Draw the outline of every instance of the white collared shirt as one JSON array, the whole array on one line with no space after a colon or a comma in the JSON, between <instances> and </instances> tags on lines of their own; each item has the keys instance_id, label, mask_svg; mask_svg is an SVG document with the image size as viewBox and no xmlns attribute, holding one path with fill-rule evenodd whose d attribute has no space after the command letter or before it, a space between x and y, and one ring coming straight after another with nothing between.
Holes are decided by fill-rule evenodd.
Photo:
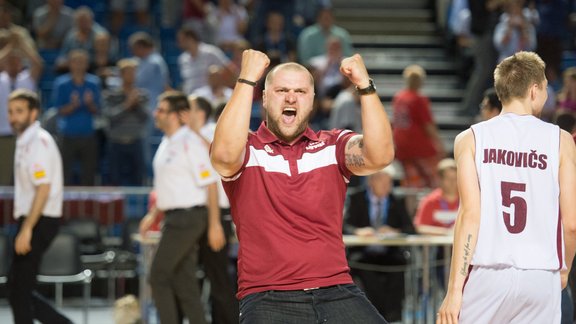
<instances>
[{"instance_id":1,"label":"white collared shirt","mask_svg":"<svg viewBox=\"0 0 576 324\"><path fill-rule=\"evenodd\" d=\"M50 194L42 212L42 216L53 217L62 217L63 187L63 174L62 161L59 149L51 135L46 131L40 127L40 123L37 121L31 125L17 138L15 156L15 187L14 210L14 218L17 219L22 216L27 216L31 208L36 191L36 186L43 184L50 184Z\"/></svg>"},{"instance_id":2,"label":"white collared shirt","mask_svg":"<svg viewBox=\"0 0 576 324\"><path fill-rule=\"evenodd\" d=\"M190 130L187 126L183 126L170 137L164 136L153 159L154 175L154 188L157 193L157 207L161 210L166 210L180 208L187 208L195 206L205 206L207 199L206 186L217 181L217 176L211 165L207 148L202 139L195 133Z\"/></svg>"}]
</instances>

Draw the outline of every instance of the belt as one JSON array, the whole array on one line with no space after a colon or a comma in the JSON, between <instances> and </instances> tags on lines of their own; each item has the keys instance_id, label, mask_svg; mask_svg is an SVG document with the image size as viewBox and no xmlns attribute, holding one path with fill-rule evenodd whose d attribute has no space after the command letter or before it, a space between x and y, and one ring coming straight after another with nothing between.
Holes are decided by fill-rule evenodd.
<instances>
[{"instance_id":1,"label":"belt","mask_svg":"<svg viewBox=\"0 0 576 324\"><path fill-rule=\"evenodd\" d=\"M186 212L201 209L207 208L204 206L193 206L191 207L185 208L181 208L169 209L164 211L165 214L171 213L182 212Z\"/></svg>"}]
</instances>

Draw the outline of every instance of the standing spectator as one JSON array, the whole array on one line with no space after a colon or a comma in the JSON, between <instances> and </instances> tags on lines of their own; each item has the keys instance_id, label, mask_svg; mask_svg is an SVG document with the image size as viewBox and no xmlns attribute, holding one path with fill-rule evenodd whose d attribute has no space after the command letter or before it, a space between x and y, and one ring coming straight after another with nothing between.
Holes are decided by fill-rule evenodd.
<instances>
[{"instance_id":1,"label":"standing spectator","mask_svg":"<svg viewBox=\"0 0 576 324\"><path fill-rule=\"evenodd\" d=\"M505 11L500 17L500 22L496 25L493 38L495 48L498 52L498 62L515 53L521 51L531 51L536 49L536 30L532 20L532 15L530 9L524 7L524 0L509 0L505 6Z\"/></svg>"},{"instance_id":2,"label":"standing spectator","mask_svg":"<svg viewBox=\"0 0 576 324\"><path fill-rule=\"evenodd\" d=\"M239 323L238 312L238 303L234 295L234 286L229 271L229 243L233 235L232 223L230 205L223 188L220 179L217 183L218 191L218 205L220 209L220 227L218 223L210 224L206 232L200 241L199 256L200 262L203 266L210 283L210 293L212 316L213 323L228 324ZM213 139L215 128L215 123L211 117L213 109L211 105L205 98L194 96L189 96L188 98L190 105L190 115L188 126L194 131L201 135L209 147ZM220 250L215 250L211 247L210 239L219 238L221 235L225 241L225 246Z\"/></svg>"},{"instance_id":3,"label":"standing spectator","mask_svg":"<svg viewBox=\"0 0 576 324\"><path fill-rule=\"evenodd\" d=\"M195 90L192 94L199 97L202 97L208 100L213 107L217 106L222 103L225 103L229 100L232 93L232 89L226 86L225 81L225 77L224 72L222 67L217 65L211 65L208 69L208 84Z\"/></svg>"},{"instance_id":4,"label":"standing spectator","mask_svg":"<svg viewBox=\"0 0 576 324\"><path fill-rule=\"evenodd\" d=\"M493 87L485 91L483 100L480 105L480 111L481 117L483 121L488 120L499 115L502 109L502 105Z\"/></svg>"},{"instance_id":5,"label":"standing spectator","mask_svg":"<svg viewBox=\"0 0 576 324\"><path fill-rule=\"evenodd\" d=\"M493 39L494 29L498 21L499 14L500 0L468 0L468 5L470 12L470 30L472 34L472 43L471 47L474 60L474 68L466 85L465 94L462 104L462 109L461 114L465 116L476 116L478 104L481 101L483 93L490 85L492 78L492 73L497 61L497 54L493 44Z\"/></svg>"},{"instance_id":6,"label":"standing spectator","mask_svg":"<svg viewBox=\"0 0 576 324\"><path fill-rule=\"evenodd\" d=\"M415 234L415 230L407 210L405 200L395 196L392 192L395 173L394 167L391 165L367 177L367 188L349 196L349 205L345 211L344 228L345 233L366 237L371 237L381 235L393 236L400 233ZM358 269L351 272L358 275L369 299L384 317L390 322L402 321L402 304L404 300L404 272L381 272L377 270L368 270ZM399 247L378 247L349 248L349 261L378 266L406 266L408 263L406 250Z\"/></svg>"},{"instance_id":7,"label":"standing spectator","mask_svg":"<svg viewBox=\"0 0 576 324\"><path fill-rule=\"evenodd\" d=\"M207 78L208 74L208 68L212 65L222 66L230 75L236 75L236 69L233 64L218 47L202 42L194 30L186 28L179 30L179 36L182 48L184 51L178 58L178 64L183 82L183 93L190 94L197 89L208 84Z\"/></svg>"},{"instance_id":8,"label":"standing spectator","mask_svg":"<svg viewBox=\"0 0 576 324\"><path fill-rule=\"evenodd\" d=\"M124 13L127 9L128 3L131 2L132 8L135 14L136 23L141 26L148 26L150 19L149 11L150 9L150 0L111 0L110 3L111 18L110 27L113 34L118 35L122 28L124 24Z\"/></svg>"},{"instance_id":9,"label":"standing spectator","mask_svg":"<svg viewBox=\"0 0 576 324\"><path fill-rule=\"evenodd\" d=\"M450 277L446 296L438 314L437 323L561 323L561 289L566 287L576 247L576 149L571 135L555 126L542 121L538 118L547 97L545 71L545 63L535 53L520 52L502 61L494 70L495 88L503 105L503 114L487 121L476 124L458 135L455 141L455 154L458 165L458 185L462 198L455 230ZM501 152L507 152L505 161L498 157Z\"/></svg>"},{"instance_id":10,"label":"standing spectator","mask_svg":"<svg viewBox=\"0 0 576 324\"><path fill-rule=\"evenodd\" d=\"M459 197L457 183L457 171L455 161L450 158L442 159L438 164L437 170L440 180L440 186L422 199L418 207L414 220L414 224L418 233L422 234L443 235L451 233L455 222L459 204Z\"/></svg>"},{"instance_id":11,"label":"standing spectator","mask_svg":"<svg viewBox=\"0 0 576 324\"><path fill-rule=\"evenodd\" d=\"M224 186L229 198L239 240L239 287L237 296L240 300L240 321L248 323L281 322L387 323L353 282L350 276L342 240L343 210L347 183L351 175L369 175L392 162L394 150L390 125L385 111L360 55L344 58L340 70L360 90L364 135L342 130L312 132L308 125L314 99L314 80L308 70L300 64L290 63L278 65L267 74L263 96L263 106L267 113L267 119L256 132L249 132L250 114L255 86L271 61L263 52L249 50L244 52L240 76L231 99L218 120L211 152L211 162L224 179Z\"/></svg>"},{"instance_id":12,"label":"standing spectator","mask_svg":"<svg viewBox=\"0 0 576 324\"><path fill-rule=\"evenodd\" d=\"M236 4L234 0L218 0L217 5L210 13L210 17L207 18L215 25L215 44L227 53L231 53L235 42L243 38L248 26L248 16L246 10L243 6Z\"/></svg>"},{"instance_id":13,"label":"standing spectator","mask_svg":"<svg viewBox=\"0 0 576 324\"><path fill-rule=\"evenodd\" d=\"M35 291L36 278L42 257L57 233L62 213L63 189L62 162L58 147L49 133L42 129L38 121L40 106L37 94L28 90L17 90L11 93L9 100L9 118L11 126L18 137L15 157L16 165L15 176L14 217L18 222L18 231L14 243L14 252L8 276L9 299L15 323L32 323L36 319L44 323L73 323L58 312Z\"/></svg>"},{"instance_id":14,"label":"standing spectator","mask_svg":"<svg viewBox=\"0 0 576 324\"><path fill-rule=\"evenodd\" d=\"M146 91L149 101L148 107L151 113L156 107L158 96L170 88L169 83L170 82L168 68L165 60L155 49L154 41L148 33L144 32L136 32L130 36L128 42L133 55L138 59L138 65L136 75L136 87Z\"/></svg>"},{"instance_id":15,"label":"standing spectator","mask_svg":"<svg viewBox=\"0 0 576 324\"><path fill-rule=\"evenodd\" d=\"M425 72L423 68L417 65L410 65L404 69L403 76L405 83L405 88L396 94L393 99L393 119L394 139L396 147L396 157L401 163L404 169L405 179L404 185L410 187L426 187L433 188L439 185L436 170L438 161L445 154L443 144L432 116L429 98L419 93L425 78Z\"/></svg>"},{"instance_id":16,"label":"standing spectator","mask_svg":"<svg viewBox=\"0 0 576 324\"><path fill-rule=\"evenodd\" d=\"M100 107L100 89L98 77L87 73L89 56L87 52L81 49L71 50L68 56L70 64L70 72L57 78L54 82L53 99L53 104L59 111L60 118L59 123L59 130L62 140L62 151L65 173L65 185L79 184L85 186L94 184L98 159L98 150L95 133L93 116L99 113ZM80 165L79 181L75 181L75 165L78 161Z\"/></svg>"},{"instance_id":17,"label":"standing spectator","mask_svg":"<svg viewBox=\"0 0 576 324\"><path fill-rule=\"evenodd\" d=\"M83 49L88 53L89 63L89 70L93 72L108 65L110 60L110 37L106 29L94 21L94 15L91 9L85 6L81 6L74 11L74 27L68 31L56 62L56 69L59 71L65 71L69 68L67 59L69 52L75 49Z\"/></svg>"},{"instance_id":18,"label":"standing spectator","mask_svg":"<svg viewBox=\"0 0 576 324\"><path fill-rule=\"evenodd\" d=\"M45 5L38 8L34 11L33 25L38 47L43 50L55 50L60 49L67 34L73 27L73 17L74 11L69 7L63 5L63 0L47 0Z\"/></svg>"},{"instance_id":19,"label":"standing spectator","mask_svg":"<svg viewBox=\"0 0 576 324\"><path fill-rule=\"evenodd\" d=\"M107 136L109 147L108 152L111 184L115 186L143 186L145 160L143 151L144 147L143 139L147 132L147 122L150 116L147 109L147 95L135 85L136 77L137 61L133 59L122 59L117 64L122 82L120 89L103 91L103 113L108 121Z\"/></svg>"},{"instance_id":20,"label":"standing spectator","mask_svg":"<svg viewBox=\"0 0 576 324\"><path fill-rule=\"evenodd\" d=\"M209 223L220 225L216 183L217 177L210 164L207 148L202 138L182 123L182 115L189 111L189 104L185 95L181 92L169 91L161 95L154 116L157 127L161 129L165 135L154 157L154 189L157 195L156 205L140 222L140 232L144 237L146 232L155 221L160 211L164 213L164 224L160 241L152 263L149 280L152 290L152 294L161 323L179 323L179 308L190 323L205 324L196 275L199 242ZM221 237L209 242L211 248L216 251L221 250L225 240Z\"/></svg>"},{"instance_id":21,"label":"standing spectator","mask_svg":"<svg viewBox=\"0 0 576 324\"><path fill-rule=\"evenodd\" d=\"M339 38L342 48L342 52L344 56L351 56L353 51L351 39L349 33L344 29L334 24L334 18L331 8L323 8L318 13L316 24L303 29L298 38L298 44L297 48L298 52L298 58L299 62L305 65L308 65L311 58L315 56L326 54L326 46L328 38L332 36Z\"/></svg>"},{"instance_id":22,"label":"standing spectator","mask_svg":"<svg viewBox=\"0 0 576 324\"><path fill-rule=\"evenodd\" d=\"M291 34L285 32L284 24L285 25L283 13L273 11L268 13L266 24L266 29L262 35L256 41L255 49L263 52L271 58L277 57L283 63L296 60L296 43Z\"/></svg>"},{"instance_id":23,"label":"standing spectator","mask_svg":"<svg viewBox=\"0 0 576 324\"><path fill-rule=\"evenodd\" d=\"M16 89L22 88L36 91L38 81L42 72L43 66L43 61L34 47L32 47L20 33L12 33L8 39L6 44L0 51L0 66L3 70L0 73L0 156L13 156L15 148L15 138L10 127L8 120L8 98L10 93ZM14 159L6 158L0 158L0 185L10 185L12 181ZM29 62L29 68L24 68L22 60L25 59Z\"/></svg>"}]
</instances>

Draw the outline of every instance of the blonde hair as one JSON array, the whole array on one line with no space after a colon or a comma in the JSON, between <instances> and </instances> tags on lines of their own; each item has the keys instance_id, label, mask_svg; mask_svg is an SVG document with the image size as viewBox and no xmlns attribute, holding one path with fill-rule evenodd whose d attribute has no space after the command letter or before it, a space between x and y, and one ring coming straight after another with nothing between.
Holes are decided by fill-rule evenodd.
<instances>
[{"instance_id":1,"label":"blonde hair","mask_svg":"<svg viewBox=\"0 0 576 324\"><path fill-rule=\"evenodd\" d=\"M405 81L406 85L409 89L415 90L420 88L426 76L425 70L419 65L413 64L415 65L410 65L403 70L403 77Z\"/></svg>"},{"instance_id":2,"label":"blonde hair","mask_svg":"<svg viewBox=\"0 0 576 324\"><path fill-rule=\"evenodd\" d=\"M123 59L122 59L117 62L117 68L118 66L119 70L123 70L127 68L136 68L138 65L138 61L135 59L129 58L125 58Z\"/></svg>"},{"instance_id":3,"label":"blonde hair","mask_svg":"<svg viewBox=\"0 0 576 324\"><path fill-rule=\"evenodd\" d=\"M503 60L496 68L494 72L494 87L500 100L504 105L515 99L522 98L526 96L531 86L535 84L542 85L545 80L545 63L536 53L521 51Z\"/></svg>"}]
</instances>

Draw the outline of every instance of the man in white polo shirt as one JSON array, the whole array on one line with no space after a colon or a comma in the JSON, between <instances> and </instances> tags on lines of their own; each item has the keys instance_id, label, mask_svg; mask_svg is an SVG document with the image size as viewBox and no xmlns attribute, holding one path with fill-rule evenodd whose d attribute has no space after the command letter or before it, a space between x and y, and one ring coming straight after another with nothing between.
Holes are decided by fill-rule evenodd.
<instances>
[{"instance_id":1,"label":"man in white polo shirt","mask_svg":"<svg viewBox=\"0 0 576 324\"><path fill-rule=\"evenodd\" d=\"M33 323L34 318L43 323L71 323L71 321L54 309L35 292L36 278L42 256L57 233L62 212L63 182L63 175L61 155L54 140L48 132L41 128L37 118L39 114L39 101L37 95L30 90L20 89L11 93L8 100L8 117L11 126L17 136L15 156L15 179L14 216L18 221L18 232L14 244L14 253L8 279L9 299L15 323Z\"/></svg>"},{"instance_id":2,"label":"man in white polo shirt","mask_svg":"<svg viewBox=\"0 0 576 324\"><path fill-rule=\"evenodd\" d=\"M186 95L177 91L167 91L160 96L154 115L156 125L165 135L154 157L153 163L154 171L154 188L157 194L156 206L144 217L140 224L140 231L142 236L154 222L160 211L165 215L162 237L152 264L149 279L152 290L152 294L160 319L160 323L176 323L180 322L178 308L191 323L205 323L204 311L200 302L199 288L195 277L199 241L206 230L207 223L220 225L216 180L218 179L210 164L208 150L200 136L190 130L182 121L182 113L189 111L189 105ZM225 243L223 235L217 240L212 240L210 231L208 237L211 247L215 250L221 250Z\"/></svg>"}]
</instances>

